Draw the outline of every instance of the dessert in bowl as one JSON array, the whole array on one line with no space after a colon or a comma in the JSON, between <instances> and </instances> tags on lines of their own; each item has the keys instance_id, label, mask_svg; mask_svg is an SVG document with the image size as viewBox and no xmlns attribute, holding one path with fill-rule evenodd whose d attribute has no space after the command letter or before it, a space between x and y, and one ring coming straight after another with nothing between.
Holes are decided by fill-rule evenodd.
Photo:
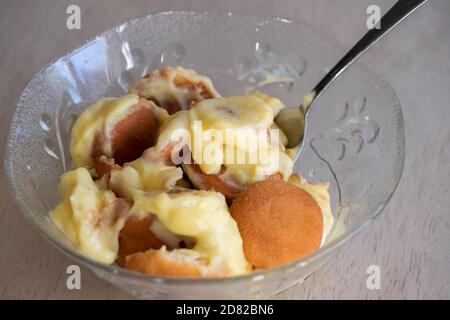
<instances>
[{"instance_id":1,"label":"dessert in bowl","mask_svg":"<svg viewBox=\"0 0 450 320\"><path fill-rule=\"evenodd\" d=\"M224 109L266 129L273 121L277 100L289 107L297 106L302 93L323 74L323 70L342 50L301 23L274 18L245 17L232 14L173 12L152 15L134 20L107 32L48 66L35 76L23 93L11 126L5 165L13 195L24 213L41 232L62 250L92 268L99 276L140 297L195 297L216 298L269 297L300 282L326 260L337 247L355 234L380 212L397 185L403 165L404 143L401 109L393 92L383 79L362 63L357 64L320 98L304 141L304 150L297 159L283 149L282 134L278 139L278 148L268 147L287 164L281 170L241 170L243 166L201 163L195 156L192 162L173 166L173 152L180 144L172 144L161 136L171 124L178 128L191 120L200 118L220 129L213 110ZM73 198L74 180L83 195L97 200L80 202L96 204L89 212L104 208L113 215L95 222L95 226L106 224L100 239L117 239L117 243L104 242L106 250L99 253L91 250L99 242L77 242L70 227L65 229L67 199ZM204 234L182 230L186 223L203 217L209 231ZM182 96L171 91L157 97L165 83L172 83L190 93ZM112 114L110 118L100 111L91 120L89 110L102 110L107 105ZM103 125L109 120L123 132L115 135ZM327 198L326 185L320 182L329 182L329 202L320 206L318 198ZM334 217L324 220L324 207L329 204ZM278 229L296 236L280 240ZM56 192L61 174L67 171L61 182L61 199ZM146 86L150 80L157 83L157 90ZM182 224L176 217L175 211L183 212ZM176 210L187 203L193 210ZM86 234L99 233L87 226ZM327 220L334 220L333 228L326 226ZM274 210L264 210L270 202ZM140 241L140 234L145 234L145 241ZM247 115L243 110L252 105ZM163 178L154 179L163 171ZM166 68L180 65L186 68ZM258 215L258 221L248 218ZM277 242L283 244L280 252ZM123 113L128 117L114 116Z\"/></svg>"},{"instance_id":2,"label":"dessert in bowl","mask_svg":"<svg viewBox=\"0 0 450 320\"><path fill-rule=\"evenodd\" d=\"M242 275L263 268L273 267L299 259L313 252L323 244L333 224L327 183L311 184L292 170L295 151L286 148L286 139L279 140L281 132L273 121L284 106L280 100L257 91L243 96L221 97L208 77L178 66L153 71L131 85L126 95L115 98L102 98L84 110L74 123L69 151L74 169L63 174L59 186L61 201L50 214L52 220L80 251L99 262L110 264L116 262L127 269L160 276L200 278Z\"/></svg>"}]
</instances>

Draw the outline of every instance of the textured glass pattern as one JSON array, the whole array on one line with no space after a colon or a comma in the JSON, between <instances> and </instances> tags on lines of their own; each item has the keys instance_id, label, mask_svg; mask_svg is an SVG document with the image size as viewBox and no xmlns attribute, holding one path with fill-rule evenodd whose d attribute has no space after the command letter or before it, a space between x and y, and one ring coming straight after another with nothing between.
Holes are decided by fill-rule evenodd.
<instances>
[{"instance_id":1,"label":"textured glass pattern","mask_svg":"<svg viewBox=\"0 0 450 320\"><path fill-rule=\"evenodd\" d=\"M319 98L309 120L304 149L294 167L310 181L330 181L333 213L337 221L326 245L313 255L287 265L242 277L216 280L180 280L146 276L94 262L75 250L48 218L48 213L58 202L57 186L61 173L71 167L68 150L71 128L77 116L82 110L102 96L121 96L133 81L148 71L167 65L180 65L192 68L210 77L221 95L239 95L255 88L280 98L290 107L298 105L301 98L325 73L328 68L337 61L344 51L341 46L323 37L303 23L276 18L246 17L223 13L179 12L167 12L140 18L121 25L102 34L43 68L29 83L20 97L11 125L4 164L11 191L23 214L43 235L64 252L88 266L101 277L136 296L147 298L250 298L269 297L299 283L319 266L339 246L355 234L381 211L393 192L400 178L404 159L404 132L401 108L393 91L383 79L364 63L358 62L353 66Z\"/></svg>"}]
</instances>

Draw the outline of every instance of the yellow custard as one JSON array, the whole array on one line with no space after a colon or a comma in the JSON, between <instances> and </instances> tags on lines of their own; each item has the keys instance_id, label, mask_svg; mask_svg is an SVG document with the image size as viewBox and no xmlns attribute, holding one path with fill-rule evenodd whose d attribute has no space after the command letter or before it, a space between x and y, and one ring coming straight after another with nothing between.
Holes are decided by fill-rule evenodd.
<instances>
[{"instance_id":1,"label":"yellow custard","mask_svg":"<svg viewBox=\"0 0 450 320\"><path fill-rule=\"evenodd\" d=\"M305 115L309 108L316 96L316 93L313 91L303 97L303 100L302 105Z\"/></svg>"},{"instance_id":2,"label":"yellow custard","mask_svg":"<svg viewBox=\"0 0 450 320\"><path fill-rule=\"evenodd\" d=\"M320 207L323 217L323 227L322 246L333 224L327 183L311 184L301 177L292 173L294 150L284 149L289 140L289 132L284 134L273 121L284 107L280 100L257 91L248 95L223 98L216 92L209 78L199 75L195 71L178 67L168 67L135 82L127 95L119 98L102 98L82 113L73 127L70 151L75 169L62 175L59 190L62 200L51 214L51 218L61 231L84 253L95 260L105 263L112 263L117 259L119 234L130 214L143 218L151 214L157 216L149 230L171 248L177 248L181 238L191 249L176 249L205 255L212 265L216 263L225 265L230 276L250 272L250 267L244 255L242 239L235 221L231 216L224 196L218 192L184 189L192 185L183 180L183 171L179 157L179 149L186 146L190 156L205 174L220 174L221 178L232 181L241 187L263 180L272 175L281 173L284 180L299 186L312 195ZM183 110L169 116L167 111L150 102L157 118L158 134L156 145L146 150L141 157L114 169L100 180L94 182L88 170L94 166L92 155L96 137L99 133L111 142L113 126L126 117L139 102L140 97L160 101L170 101L178 103ZM111 143L103 143L101 152L108 157L113 156ZM202 90L206 90L214 99L203 100ZM305 97L303 106L307 107L313 99L313 95ZM297 130L304 125L294 123L291 130ZM188 82L180 84L180 79Z\"/></svg>"},{"instance_id":3,"label":"yellow custard","mask_svg":"<svg viewBox=\"0 0 450 320\"><path fill-rule=\"evenodd\" d=\"M126 164L122 169L112 171L110 183L111 188L122 196L128 199L131 199L135 191L146 191L146 192L167 190L172 189L177 181L182 179L183 175L182 169L167 163L159 157L153 157L155 148L150 148L138 159Z\"/></svg>"},{"instance_id":4,"label":"yellow custard","mask_svg":"<svg viewBox=\"0 0 450 320\"><path fill-rule=\"evenodd\" d=\"M134 194L134 205L131 210L133 214L144 217L150 213L155 214L160 222L170 231L177 235L195 238L196 243L192 250L207 254L211 264L219 262L225 264L230 275L237 275L247 273L250 269L243 252L242 241L237 225L230 215L225 199L222 194L211 191L187 190L179 192L169 193L164 192L155 194L139 193Z\"/></svg>"},{"instance_id":5,"label":"yellow custard","mask_svg":"<svg viewBox=\"0 0 450 320\"><path fill-rule=\"evenodd\" d=\"M279 137L274 139L271 144L269 131L273 124L274 110L282 107L274 107L277 101L273 100L270 104L255 95L210 99L195 104L189 111L182 111L170 117L160 134L157 145L158 150L165 149L170 141L188 145L193 158L205 174L219 174L223 165L227 168L225 174L232 176L243 185L263 180L268 176L281 171L286 181L292 171L293 163L289 156L283 151L284 147L279 142Z\"/></svg>"},{"instance_id":6,"label":"yellow custard","mask_svg":"<svg viewBox=\"0 0 450 320\"><path fill-rule=\"evenodd\" d=\"M200 88L196 85L201 84L203 89L209 92L210 95L214 97L220 97L219 93L215 90L211 81L208 77L202 76L198 74L193 70L180 67L167 67L160 71L155 73L150 73L148 77L145 77L135 82L129 89L129 93L136 94L147 99L152 100L154 99L162 103L166 101L170 101L178 103L182 110L187 109L192 101L199 101L204 99L201 94ZM177 85L176 77L182 80L186 80L189 84L189 86L183 85L183 83Z\"/></svg>"},{"instance_id":7,"label":"yellow custard","mask_svg":"<svg viewBox=\"0 0 450 320\"><path fill-rule=\"evenodd\" d=\"M113 263L117 257L118 249L118 236L120 231L123 227L129 211L129 207L124 200L117 199L111 191L101 189L100 184L96 185L92 179L87 169L83 168L78 169L64 173L61 177L61 181L59 186L59 190L62 200L59 204L50 214L52 220L57 226L72 242L77 248L93 259L105 263Z\"/></svg>"}]
</instances>

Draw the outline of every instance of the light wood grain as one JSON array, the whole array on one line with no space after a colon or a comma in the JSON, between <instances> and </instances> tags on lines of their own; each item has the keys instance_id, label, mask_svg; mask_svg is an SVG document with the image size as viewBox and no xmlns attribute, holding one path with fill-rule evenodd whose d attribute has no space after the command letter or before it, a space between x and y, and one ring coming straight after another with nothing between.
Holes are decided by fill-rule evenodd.
<instances>
[{"instance_id":1,"label":"light wood grain","mask_svg":"<svg viewBox=\"0 0 450 320\"><path fill-rule=\"evenodd\" d=\"M403 178L395 194L384 212L364 232L340 249L327 264L316 272L302 285L281 294L278 298L333 299L359 299L450 298L450 39L449 35L450 25L450 1L436 0L429 3L367 54L366 59L385 75L396 91L403 106L407 140L407 154ZM150 12L175 9L191 9L233 11L302 19L347 45L351 45L365 30L366 9L369 4L379 4L384 11L395 1L344 0L298 1L243 0L223 1L178 1L174 0L128 1L110 0L106 1L2 0L0 4L0 155L3 159L3 150L10 119L19 95L31 76L52 59L98 33L132 17L140 16ZM73 262L55 249L28 224L15 207L6 188L4 176L0 174L0 298L19 298L108 299L129 298L129 296L96 277L86 268L82 267L82 289L73 291L66 290L66 267ZM70 31L65 28L66 8L69 4L79 4L82 11L82 30ZM381 267L381 290L366 289L367 267L373 263Z\"/></svg>"}]
</instances>

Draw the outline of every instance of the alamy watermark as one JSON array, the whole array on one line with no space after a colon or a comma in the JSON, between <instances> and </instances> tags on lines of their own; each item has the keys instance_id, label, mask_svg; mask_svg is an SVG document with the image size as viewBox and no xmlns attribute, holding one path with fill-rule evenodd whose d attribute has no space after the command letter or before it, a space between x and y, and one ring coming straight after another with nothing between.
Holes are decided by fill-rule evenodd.
<instances>
[{"instance_id":1,"label":"alamy watermark","mask_svg":"<svg viewBox=\"0 0 450 320\"><path fill-rule=\"evenodd\" d=\"M379 6L377 5L369 5L366 10L366 13L369 15L366 21L366 25L368 29L380 29L381 27L380 23L381 17L381 10Z\"/></svg>"},{"instance_id":2,"label":"alamy watermark","mask_svg":"<svg viewBox=\"0 0 450 320\"><path fill-rule=\"evenodd\" d=\"M67 12L68 16L66 20L66 25L67 29L72 30L80 30L81 28L81 10L79 6L77 5L69 5L66 9L66 14Z\"/></svg>"},{"instance_id":3,"label":"alamy watermark","mask_svg":"<svg viewBox=\"0 0 450 320\"><path fill-rule=\"evenodd\" d=\"M366 284L367 289L372 290L377 290L381 289L381 270L379 266L377 265L371 265L367 268L366 272L369 276L367 277Z\"/></svg>"},{"instance_id":4,"label":"alamy watermark","mask_svg":"<svg viewBox=\"0 0 450 320\"><path fill-rule=\"evenodd\" d=\"M272 169L279 168L280 133L279 129L257 128L232 128L220 130L211 127L204 131L202 121L194 121L191 126L191 130L184 128L177 128L170 133L171 160L175 165L186 164L191 164L193 158L197 164L203 164L214 165L218 163L226 165L239 164L256 164Z\"/></svg>"},{"instance_id":5,"label":"alamy watermark","mask_svg":"<svg viewBox=\"0 0 450 320\"><path fill-rule=\"evenodd\" d=\"M66 273L69 274L66 281L66 286L68 290L80 290L81 288L81 271L79 266L77 265L69 265L66 270Z\"/></svg>"}]
</instances>

